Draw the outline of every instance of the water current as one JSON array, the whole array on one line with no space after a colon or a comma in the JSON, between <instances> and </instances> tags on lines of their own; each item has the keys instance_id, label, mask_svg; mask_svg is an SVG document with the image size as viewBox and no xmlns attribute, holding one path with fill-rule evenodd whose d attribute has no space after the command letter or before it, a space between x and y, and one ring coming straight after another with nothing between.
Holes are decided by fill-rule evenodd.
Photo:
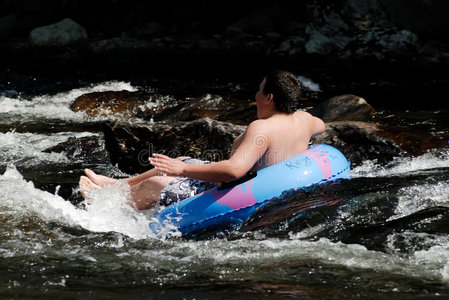
<instances>
[{"instance_id":1,"label":"water current","mask_svg":"<svg viewBox=\"0 0 449 300\"><path fill-rule=\"evenodd\" d=\"M107 117L93 118L83 113L70 110L70 105L77 96L93 91L124 90L134 91L141 88L126 82L112 81L72 89L55 94L24 96L19 91L11 90L0 91L0 299L106 299L116 298L143 299L274 299L295 298L318 299L447 299L449 294L449 150L446 146L415 157L398 157L387 163L370 160L351 168L351 179L325 185L306 192L301 191L258 212L238 232L191 239L152 234L147 226L153 211L137 211L126 204L126 188L120 183L96 192L91 203L81 203L76 183L84 167L89 166L107 175L126 176L110 162L104 148L104 138L99 125ZM397 123L400 118L404 126L418 126L434 133L448 133L447 111L400 112L380 111L385 122ZM71 154L46 150L74 137L97 140L99 155L95 158L79 153ZM297 203L318 202L324 205L307 212Z\"/></svg>"}]
</instances>

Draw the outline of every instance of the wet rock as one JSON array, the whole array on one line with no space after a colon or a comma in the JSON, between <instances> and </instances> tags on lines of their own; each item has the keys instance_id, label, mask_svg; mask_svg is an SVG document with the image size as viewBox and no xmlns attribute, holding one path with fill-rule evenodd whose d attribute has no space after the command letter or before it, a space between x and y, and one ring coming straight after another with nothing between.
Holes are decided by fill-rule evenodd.
<instances>
[{"instance_id":1,"label":"wet rock","mask_svg":"<svg viewBox=\"0 0 449 300\"><path fill-rule=\"evenodd\" d=\"M104 142L99 136L88 136L79 138L71 137L66 141L58 144L43 151L44 152L49 153L54 152L59 153L64 152L68 158L72 161L78 161L91 164L96 163L105 163L109 161L109 155L105 149Z\"/></svg>"},{"instance_id":2,"label":"wet rock","mask_svg":"<svg viewBox=\"0 0 449 300\"><path fill-rule=\"evenodd\" d=\"M399 236L399 239L392 238L391 234L395 233L399 234L405 232L411 232L435 234L448 234L449 216L449 209L446 207L437 206L424 209L400 218L373 224L345 224L338 229L337 234L322 232L317 236L335 236L330 239L337 237L339 241L350 244L360 244L366 246L368 249L378 251L388 251L390 248L389 244L393 243L396 249L404 253L410 252L410 245L404 241ZM415 249L426 249L429 247L427 243L417 244Z\"/></svg>"},{"instance_id":3,"label":"wet rock","mask_svg":"<svg viewBox=\"0 0 449 300\"><path fill-rule=\"evenodd\" d=\"M402 156L406 153L392 140L381 135L379 126L372 123L353 121L339 121L337 122L330 122L326 124L326 129L324 133L311 139L313 143L318 143L329 144L340 150L347 158L351 162L352 166L361 164L364 160L372 160L376 159L381 163L391 161L392 157Z\"/></svg>"},{"instance_id":4,"label":"wet rock","mask_svg":"<svg viewBox=\"0 0 449 300\"><path fill-rule=\"evenodd\" d=\"M229 157L233 140L244 131L246 127L213 120L206 118L201 119L189 122L177 122L168 124L145 122L138 123L120 122L110 123L106 125L105 132L106 148L110 154L111 159L114 164L117 163L120 169L128 173L136 173L145 171L151 168L147 158L154 152L164 153L172 157L185 156L190 156L215 161L221 160Z\"/></svg>"},{"instance_id":5,"label":"wet rock","mask_svg":"<svg viewBox=\"0 0 449 300\"><path fill-rule=\"evenodd\" d=\"M344 153L353 166L361 164L364 160L376 160L380 163L386 163L391 161L394 157L407 156L416 156L421 155L429 150L444 146L446 141L433 135L428 132L406 128L356 121L338 121L326 123L326 132L311 139L313 143L322 143L332 145Z\"/></svg>"},{"instance_id":6,"label":"wet rock","mask_svg":"<svg viewBox=\"0 0 449 300\"><path fill-rule=\"evenodd\" d=\"M447 137L442 136L440 137L436 134L431 133L427 130L421 129L414 129L399 127L383 125L378 125L379 130L378 135L390 140L391 140L402 149L405 154L412 156L418 156L423 154L427 152L431 149L437 149L435 148L445 147L447 144Z\"/></svg>"},{"instance_id":7,"label":"wet rock","mask_svg":"<svg viewBox=\"0 0 449 300\"><path fill-rule=\"evenodd\" d=\"M87 32L82 26L70 19L67 18L57 23L36 28L31 31L29 37L30 43L35 46L63 46L80 40L87 39Z\"/></svg>"},{"instance_id":8,"label":"wet rock","mask_svg":"<svg viewBox=\"0 0 449 300\"><path fill-rule=\"evenodd\" d=\"M111 91L87 93L80 96L71 104L71 109L76 112L83 111L90 117L117 115L128 117L136 117L145 120L163 121L167 122L186 121L190 121L203 118L210 118L220 121L224 121L236 124L245 125L256 119L256 109L253 102L246 99L226 98L218 95L206 94L199 97L183 99L178 99L169 95L163 95L155 93L137 92L124 91Z\"/></svg>"},{"instance_id":9,"label":"wet rock","mask_svg":"<svg viewBox=\"0 0 449 300\"><path fill-rule=\"evenodd\" d=\"M230 122L236 124L247 124L256 119L256 108L253 103L246 100L230 99L226 99L218 95L207 94L193 99L192 99L181 107L180 110L173 114L170 118L170 120L190 121L202 118L209 118L221 121Z\"/></svg>"},{"instance_id":10,"label":"wet rock","mask_svg":"<svg viewBox=\"0 0 449 300\"><path fill-rule=\"evenodd\" d=\"M350 120L351 121L367 121L372 120L375 115L376 115L376 111L362 98L355 95L351 95L347 94L347 95L336 96L321 103L308 111L309 113L320 118L326 122Z\"/></svg>"},{"instance_id":11,"label":"wet rock","mask_svg":"<svg viewBox=\"0 0 449 300\"><path fill-rule=\"evenodd\" d=\"M137 92L132 92L123 90L121 91L114 91L96 92L84 94L76 98L74 102L71 105L71 109L76 112L83 111L90 117L105 116L116 114L120 114L124 116L133 116L140 111L139 105L144 103Z\"/></svg>"}]
</instances>

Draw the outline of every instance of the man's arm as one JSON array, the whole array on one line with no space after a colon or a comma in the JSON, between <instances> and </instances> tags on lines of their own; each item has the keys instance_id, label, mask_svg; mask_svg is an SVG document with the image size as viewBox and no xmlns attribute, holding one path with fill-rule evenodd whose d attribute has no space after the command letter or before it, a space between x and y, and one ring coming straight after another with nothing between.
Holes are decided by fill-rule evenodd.
<instances>
[{"instance_id":1,"label":"man's arm","mask_svg":"<svg viewBox=\"0 0 449 300\"><path fill-rule=\"evenodd\" d=\"M200 165L189 165L161 154L154 154L150 162L154 165L156 169L170 176L183 176L195 179L212 182L228 182L239 178L245 175L268 149L268 139L263 121L255 121L249 125L246 131L240 138L239 144L229 159L215 163Z\"/></svg>"},{"instance_id":2,"label":"man's arm","mask_svg":"<svg viewBox=\"0 0 449 300\"><path fill-rule=\"evenodd\" d=\"M314 116L310 116L312 117L312 123L313 123L312 127L312 131L311 135L312 137L318 135L322 134L325 130L325 123L319 118Z\"/></svg>"}]
</instances>

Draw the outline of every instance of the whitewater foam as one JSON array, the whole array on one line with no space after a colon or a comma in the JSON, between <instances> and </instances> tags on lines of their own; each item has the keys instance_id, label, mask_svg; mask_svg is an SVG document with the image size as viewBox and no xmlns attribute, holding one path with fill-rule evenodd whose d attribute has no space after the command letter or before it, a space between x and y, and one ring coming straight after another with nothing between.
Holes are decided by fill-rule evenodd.
<instances>
[{"instance_id":1,"label":"whitewater foam","mask_svg":"<svg viewBox=\"0 0 449 300\"><path fill-rule=\"evenodd\" d=\"M40 119L51 119L79 121L82 120L89 119L84 112L75 112L70 109L71 103L78 97L86 93L110 91L119 91L124 90L131 91L135 91L138 89L127 82L111 81L85 87L79 88L53 95L44 95L36 96L31 99L24 99L20 97L9 97L6 95L0 96L0 114L5 118L14 120L16 115L16 119L23 120L23 118Z\"/></svg>"},{"instance_id":2,"label":"whitewater foam","mask_svg":"<svg viewBox=\"0 0 449 300\"><path fill-rule=\"evenodd\" d=\"M319 84L312 81L312 79L306 77L301 75L298 75L297 77L303 85L311 90L317 92L321 92Z\"/></svg>"},{"instance_id":3,"label":"whitewater foam","mask_svg":"<svg viewBox=\"0 0 449 300\"><path fill-rule=\"evenodd\" d=\"M18 218L30 215L34 215L47 222L59 222L68 226L80 226L90 231L97 232L118 232L135 239L141 239L155 237L148 227L149 216L141 212L135 210L127 204L127 194L125 185L121 182L99 190L92 192L90 198L92 204L86 204L86 210L78 208L58 195L53 194L37 189L31 181L26 181L14 166L9 166L3 175L0 175L0 207L2 207L2 211L10 211L14 212L14 216Z\"/></svg>"},{"instance_id":4,"label":"whitewater foam","mask_svg":"<svg viewBox=\"0 0 449 300\"><path fill-rule=\"evenodd\" d=\"M449 206L449 182L438 182L436 183L432 183L422 184L401 188L398 193L398 204L395 210L395 215L389 219L404 217L417 211L436 206Z\"/></svg>"},{"instance_id":5,"label":"whitewater foam","mask_svg":"<svg viewBox=\"0 0 449 300\"><path fill-rule=\"evenodd\" d=\"M361 165L356 167L351 170L351 177L355 178L360 177L384 177L401 175L412 172L441 168L449 168L449 150L445 149L441 150L434 150L417 157L397 157L385 165L380 164L375 160L367 160Z\"/></svg>"},{"instance_id":6,"label":"whitewater foam","mask_svg":"<svg viewBox=\"0 0 449 300\"><path fill-rule=\"evenodd\" d=\"M40 164L44 162L61 163L67 163L69 161L65 153L44 152L45 150L62 142L66 141L71 137L80 138L88 136L99 136L95 133L85 132L76 133L68 132L63 132L50 134L20 133L14 131L10 131L5 133L0 133L0 165L6 165L10 164L31 166Z\"/></svg>"}]
</instances>

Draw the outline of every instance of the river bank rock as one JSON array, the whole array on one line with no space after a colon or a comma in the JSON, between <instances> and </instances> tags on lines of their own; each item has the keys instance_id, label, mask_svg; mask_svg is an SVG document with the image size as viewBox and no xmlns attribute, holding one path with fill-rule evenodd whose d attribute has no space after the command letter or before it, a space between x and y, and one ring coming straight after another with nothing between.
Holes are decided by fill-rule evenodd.
<instances>
[{"instance_id":1,"label":"river bank rock","mask_svg":"<svg viewBox=\"0 0 449 300\"><path fill-rule=\"evenodd\" d=\"M35 28L31 31L29 36L30 42L33 46L64 46L69 44L80 40L87 39L87 32L82 26L70 19L66 18L61 21L56 23Z\"/></svg>"},{"instance_id":2,"label":"river bank rock","mask_svg":"<svg viewBox=\"0 0 449 300\"><path fill-rule=\"evenodd\" d=\"M216 161L229 157L233 140L241 133L245 130L246 126L234 125L229 123L217 121L207 118L201 119L189 122L177 122L169 124L147 122L133 123L120 121L106 124L104 130L106 148L110 154L111 160L113 163L118 165L121 170L131 174L136 173L143 172L151 168L147 158L154 153L163 153L172 157L189 156L207 160Z\"/></svg>"},{"instance_id":3,"label":"river bank rock","mask_svg":"<svg viewBox=\"0 0 449 300\"><path fill-rule=\"evenodd\" d=\"M210 63L210 69L220 66L233 69L250 64L254 66L262 62L279 64L300 70L313 68L341 73L342 68L351 72L357 67L359 71L366 72L366 67L388 67L393 71L398 66L447 67L449 46L446 36L448 22L445 13L448 6L444 1L400 1L372 0L364 1L350 0L332 1L328 0L269 3L254 1L238 2L238 10L228 3L190 3L179 1L153 1L137 4L121 0L107 4L108 10L104 9L105 2L89 3L75 0L49 4L44 1L35 1L31 4L22 0L3 3L4 16L0 23L5 23L4 36L10 39L1 45L7 48L6 54L19 57L21 51L17 51L19 40L30 36L29 44L60 47L87 38L86 27L89 32L89 41L78 47L73 59L74 67L87 66L120 62L153 70L156 65L165 69L168 61L181 69L187 65L197 66L199 62ZM30 53L22 54L38 63L44 50L29 49ZM430 52L421 50L437 43L442 46L431 50L439 53L435 56ZM79 24L69 19L54 23L57 18L66 18L67 11ZM75 49L66 48L67 56Z\"/></svg>"},{"instance_id":4,"label":"river bank rock","mask_svg":"<svg viewBox=\"0 0 449 300\"><path fill-rule=\"evenodd\" d=\"M313 108L308 110L308 112L317 117L321 118L324 122L341 121L347 120L352 121L368 121L372 120L376 113L372 106L364 99L355 95L343 95L339 96L336 96L321 103Z\"/></svg>"}]
</instances>

